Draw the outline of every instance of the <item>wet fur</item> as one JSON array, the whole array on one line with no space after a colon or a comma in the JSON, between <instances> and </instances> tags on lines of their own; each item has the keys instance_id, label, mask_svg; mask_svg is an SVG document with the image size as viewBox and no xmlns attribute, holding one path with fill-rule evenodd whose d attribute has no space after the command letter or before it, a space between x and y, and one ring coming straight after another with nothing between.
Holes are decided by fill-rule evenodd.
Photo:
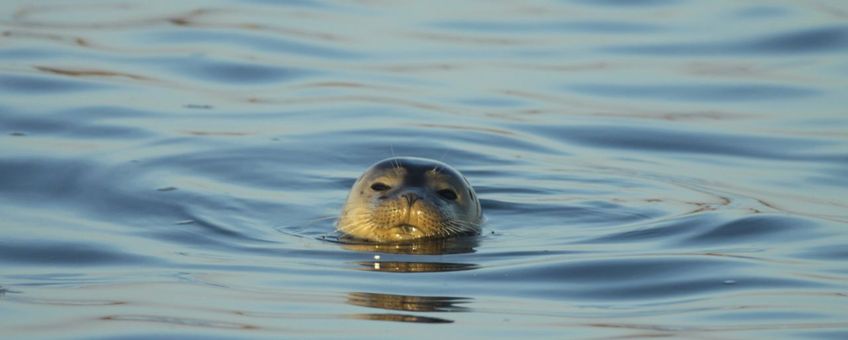
<instances>
[{"instance_id":1,"label":"wet fur","mask_svg":"<svg viewBox=\"0 0 848 340\"><path fill-rule=\"evenodd\" d=\"M458 171L443 163L427 159L399 157L395 157L375 163L359 178L352 188L337 224L337 230L352 238L382 243L434 238L445 238L460 235L478 234L480 230L481 214L479 202L473 189L467 181ZM391 189L381 193L370 188L374 182L391 182ZM439 196L438 190L451 189L458 195L453 201Z\"/></svg>"}]
</instances>

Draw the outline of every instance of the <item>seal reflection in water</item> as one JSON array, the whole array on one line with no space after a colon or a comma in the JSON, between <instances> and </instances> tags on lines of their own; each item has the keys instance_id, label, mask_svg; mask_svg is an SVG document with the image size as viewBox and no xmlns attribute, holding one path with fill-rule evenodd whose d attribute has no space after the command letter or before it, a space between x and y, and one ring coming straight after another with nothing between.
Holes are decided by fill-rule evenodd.
<instances>
[{"instance_id":1,"label":"seal reflection in water","mask_svg":"<svg viewBox=\"0 0 848 340\"><path fill-rule=\"evenodd\" d=\"M413 240L444 238L462 235L479 235L482 216L480 204L476 194L470 184L459 172L448 165L438 161L422 158L396 157L383 160L369 167L353 185L337 224L337 230L349 238L381 243L401 242Z\"/></svg>"}]
</instances>

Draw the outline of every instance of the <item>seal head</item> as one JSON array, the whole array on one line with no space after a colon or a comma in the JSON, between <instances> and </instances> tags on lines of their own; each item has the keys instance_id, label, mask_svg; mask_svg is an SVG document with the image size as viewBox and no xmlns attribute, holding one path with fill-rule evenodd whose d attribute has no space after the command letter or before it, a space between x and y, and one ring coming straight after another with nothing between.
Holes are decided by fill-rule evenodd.
<instances>
[{"instance_id":1,"label":"seal head","mask_svg":"<svg viewBox=\"0 0 848 340\"><path fill-rule=\"evenodd\" d=\"M479 234L482 215L480 204L476 194L469 183L457 170L442 162L423 158L395 157L380 161L368 168L352 187L337 224L337 230L351 238L381 243L396 242L432 238L443 238L461 235L472 235Z\"/></svg>"}]
</instances>

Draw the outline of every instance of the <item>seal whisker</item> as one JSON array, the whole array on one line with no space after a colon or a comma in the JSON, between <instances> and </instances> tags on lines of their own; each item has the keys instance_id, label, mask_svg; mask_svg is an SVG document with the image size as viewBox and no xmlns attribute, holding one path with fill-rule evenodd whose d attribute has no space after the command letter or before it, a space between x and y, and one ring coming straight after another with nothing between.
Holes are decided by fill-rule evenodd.
<instances>
[{"instance_id":1,"label":"seal whisker","mask_svg":"<svg viewBox=\"0 0 848 340\"><path fill-rule=\"evenodd\" d=\"M449 153L450 149L446 149L441 156L442 157L439 157L438 161L443 162L444 162L445 156Z\"/></svg>"}]
</instances>

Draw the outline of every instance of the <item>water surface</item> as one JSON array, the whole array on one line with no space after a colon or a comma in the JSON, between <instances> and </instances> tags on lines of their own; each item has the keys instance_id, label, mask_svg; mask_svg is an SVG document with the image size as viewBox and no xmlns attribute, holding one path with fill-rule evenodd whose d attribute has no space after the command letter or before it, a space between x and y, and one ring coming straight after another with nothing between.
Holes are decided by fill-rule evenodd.
<instances>
[{"instance_id":1,"label":"water surface","mask_svg":"<svg viewBox=\"0 0 848 340\"><path fill-rule=\"evenodd\" d=\"M369 1L233 1L127 2L4 1L0 6L0 300L0 336L19 338L120 338L439 337L514 338L519 337L848 338L848 111L848 9L842 1L688 1L682 0L373 2ZM394 154L441 159L465 173L481 198L487 221L480 237L396 246L332 243L333 222L353 181L372 163Z\"/></svg>"}]
</instances>

